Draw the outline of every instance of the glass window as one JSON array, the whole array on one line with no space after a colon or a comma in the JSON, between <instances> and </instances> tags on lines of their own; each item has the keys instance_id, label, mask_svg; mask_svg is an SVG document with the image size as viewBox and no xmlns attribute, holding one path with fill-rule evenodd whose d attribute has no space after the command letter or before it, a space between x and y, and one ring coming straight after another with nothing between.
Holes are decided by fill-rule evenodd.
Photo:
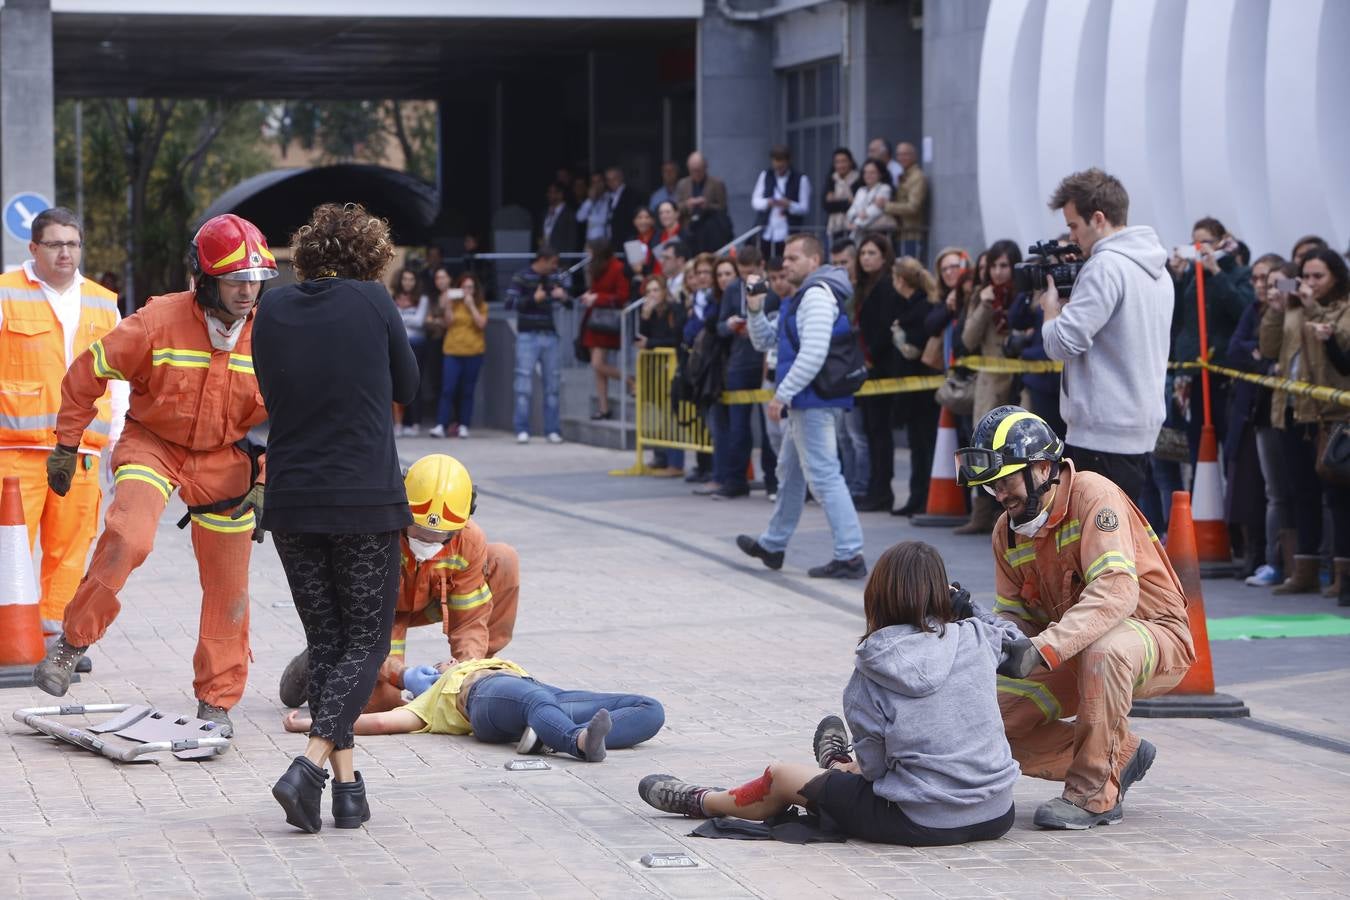
<instances>
[{"instance_id":1,"label":"glass window","mask_svg":"<svg viewBox=\"0 0 1350 900\"><path fill-rule=\"evenodd\" d=\"M812 210L807 219L808 226L822 227L827 217L819 207L820 190L830 168L833 149L838 146L841 127L841 108L839 66L836 58L780 72L783 116L784 142L791 150L793 167L811 178Z\"/></svg>"}]
</instances>

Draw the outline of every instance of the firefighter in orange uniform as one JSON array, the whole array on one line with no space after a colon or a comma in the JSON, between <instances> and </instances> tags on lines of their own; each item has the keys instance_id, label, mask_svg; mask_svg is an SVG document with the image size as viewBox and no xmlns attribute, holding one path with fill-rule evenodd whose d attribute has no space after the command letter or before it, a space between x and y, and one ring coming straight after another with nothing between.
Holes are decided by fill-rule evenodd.
<instances>
[{"instance_id":1,"label":"firefighter in orange uniform","mask_svg":"<svg viewBox=\"0 0 1350 900\"><path fill-rule=\"evenodd\" d=\"M127 407L128 385L114 381L94 402L94 415L82 433L71 439L79 454L69 492L62 497L49 490L46 474L47 458L54 448L62 379L72 362L119 323L116 295L80 274L83 234L79 220L68 210L57 207L40 212L32 223L31 259L20 268L0 275L0 471L19 477L31 551L41 534L40 611L44 633L59 633L63 614L84 572L90 546L96 533L102 496L99 481L99 460L119 438Z\"/></svg>"},{"instance_id":2,"label":"firefighter in orange uniform","mask_svg":"<svg viewBox=\"0 0 1350 900\"><path fill-rule=\"evenodd\" d=\"M454 457L433 453L414 462L404 479L414 523L402 534L400 590L389 655L365 712L381 712L401 706L407 628L440 623L449 643L450 658L441 665L494 657L510 642L516 620L519 589L519 560L516 550L508 544L489 544L483 531L471 518L476 506L476 493L467 469ZM280 697L287 706L301 706L308 694L306 653L302 652L287 667L281 679Z\"/></svg>"},{"instance_id":3,"label":"firefighter in orange uniform","mask_svg":"<svg viewBox=\"0 0 1350 900\"><path fill-rule=\"evenodd\" d=\"M174 490L179 490L190 514L192 541L203 591L198 644L193 658L198 716L231 728L227 712L243 694L248 664L248 565L262 494L256 455L242 445L249 429L266 418L251 359L252 315L263 281L277 276L276 262L261 233L248 221L229 214L210 219L198 231L189 254L194 290L154 297L76 359L63 381L56 448L47 462L51 490L64 496L76 471L76 443L96 413L95 402L111 379L130 381L131 395L126 427L113 455L115 494L88 570L64 616L63 633L34 672L36 685L56 697L66 694L74 667L88 646L100 639L121 608L117 597L131 572L148 557L162 512Z\"/></svg>"},{"instance_id":4,"label":"firefighter in orange uniform","mask_svg":"<svg viewBox=\"0 0 1350 900\"><path fill-rule=\"evenodd\" d=\"M1063 795L1039 806L1033 820L1039 827L1078 830L1122 821L1122 800L1129 786L1143 778L1157 753L1154 746L1131 732L1128 718L1133 699L1163 695L1178 684L1195 659L1182 586L1166 554L1144 517L1116 484L1097 473L1076 471L1071 461L1062 459L1063 443L1044 420L1014 405L993 409L976 425L971 446L957 451L958 481L987 491L1005 508L992 538L996 568L996 612L1019 626L1026 637L1008 646L1008 658L999 669L997 689L1006 735L1024 774L1064 782Z\"/></svg>"}]
</instances>

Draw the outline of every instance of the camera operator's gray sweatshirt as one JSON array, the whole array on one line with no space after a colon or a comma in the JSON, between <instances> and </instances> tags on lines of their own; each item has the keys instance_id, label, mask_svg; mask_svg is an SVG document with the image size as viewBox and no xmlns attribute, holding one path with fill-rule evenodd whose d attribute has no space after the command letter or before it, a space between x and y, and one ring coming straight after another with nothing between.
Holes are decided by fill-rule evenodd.
<instances>
[{"instance_id":1,"label":"camera operator's gray sweatshirt","mask_svg":"<svg viewBox=\"0 0 1350 900\"><path fill-rule=\"evenodd\" d=\"M857 762L876 795L895 802L910 819L928 828L960 828L988 821L1006 813L1012 803L1012 788L1021 771L1011 756L998 706L995 669L1003 657L1002 645L1022 637L1016 626L988 614L947 624L944 633L922 632L913 626L896 625L874 631L856 650L855 670L844 692L843 704Z\"/></svg>"},{"instance_id":2,"label":"camera operator's gray sweatshirt","mask_svg":"<svg viewBox=\"0 0 1350 900\"><path fill-rule=\"evenodd\" d=\"M1044 349L1049 359L1064 361L1059 410L1067 425L1065 443L1091 450L1135 455L1153 450L1165 415L1165 385L1174 297L1174 285L1165 265L1167 254L1151 226L1130 226L1096 242L1059 316L1042 327Z\"/></svg>"}]
</instances>

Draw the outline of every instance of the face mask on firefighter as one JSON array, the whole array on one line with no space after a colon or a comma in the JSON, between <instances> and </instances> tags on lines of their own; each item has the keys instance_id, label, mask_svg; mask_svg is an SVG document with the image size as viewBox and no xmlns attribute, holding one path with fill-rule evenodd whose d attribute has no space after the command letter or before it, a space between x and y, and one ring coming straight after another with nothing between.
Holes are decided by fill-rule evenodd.
<instances>
[{"instance_id":1,"label":"face mask on firefighter","mask_svg":"<svg viewBox=\"0 0 1350 900\"><path fill-rule=\"evenodd\" d=\"M415 558L420 562L424 562L432 558L445 547L444 543L423 541L413 537L409 537L408 541L410 549Z\"/></svg>"}]
</instances>

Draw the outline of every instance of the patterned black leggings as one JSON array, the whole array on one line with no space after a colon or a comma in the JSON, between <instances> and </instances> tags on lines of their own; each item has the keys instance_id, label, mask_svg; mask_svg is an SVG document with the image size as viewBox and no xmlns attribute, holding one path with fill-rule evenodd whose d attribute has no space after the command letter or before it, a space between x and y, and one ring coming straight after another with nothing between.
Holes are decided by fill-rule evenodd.
<instances>
[{"instance_id":1,"label":"patterned black leggings","mask_svg":"<svg viewBox=\"0 0 1350 900\"><path fill-rule=\"evenodd\" d=\"M380 668L389 652L399 581L399 532L371 534L324 534L274 531L273 538L306 634L309 652L309 706L313 722L310 735L332 741L336 750L350 749L354 743L353 724L371 697Z\"/></svg>"}]
</instances>

